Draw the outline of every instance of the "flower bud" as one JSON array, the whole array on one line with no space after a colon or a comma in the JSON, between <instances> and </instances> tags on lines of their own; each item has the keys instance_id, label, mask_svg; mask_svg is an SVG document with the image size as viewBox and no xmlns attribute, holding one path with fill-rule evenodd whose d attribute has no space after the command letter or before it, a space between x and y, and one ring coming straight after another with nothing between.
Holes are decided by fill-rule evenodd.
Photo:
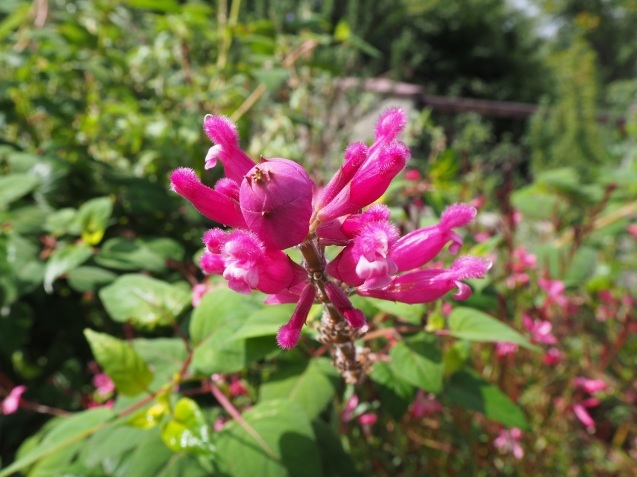
<instances>
[{"instance_id":1,"label":"flower bud","mask_svg":"<svg viewBox=\"0 0 637 477\"><path fill-rule=\"evenodd\" d=\"M240 190L240 206L245 220L250 230L257 235L267 248L281 250L301 243L307 236L309 229L309 222L312 212L312 197L313 183L306 171L295 162L284 159L263 160L249 171L242 182Z\"/></svg>"}]
</instances>

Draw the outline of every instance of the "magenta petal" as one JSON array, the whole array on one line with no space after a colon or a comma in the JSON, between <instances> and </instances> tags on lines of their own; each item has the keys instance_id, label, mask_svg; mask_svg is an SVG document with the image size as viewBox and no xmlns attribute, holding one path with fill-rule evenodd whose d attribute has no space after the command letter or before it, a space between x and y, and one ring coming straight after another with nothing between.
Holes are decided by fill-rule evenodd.
<instances>
[{"instance_id":1,"label":"magenta petal","mask_svg":"<svg viewBox=\"0 0 637 477\"><path fill-rule=\"evenodd\" d=\"M223 258L219 254L215 254L208 252L203 252L205 253L201 256L199 264L204 273L208 275L222 274L225 268L225 263Z\"/></svg>"},{"instance_id":2,"label":"magenta petal","mask_svg":"<svg viewBox=\"0 0 637 477\"><path fill-rule=\"evenodd\" d=\"M316 209L318 210L324 207L331 202L334 198L352 179L354 175L367 158L368 149L363 143L357 142L348 146L345 152L345 163L330 180L321 193L316 203Z\"/></svg>"},{"instance_id":3,"label":"magenta petal","mask_svg":"<svg viewBox=\"0 0 637 477\"><path fill-rule=\"evenodd\" d=\"M307 284L304 289L291 318L288 323L280 328L277 334L277 341L280 347L286 349L290 349L297 345L303 325L304 325L316 295L316 290L312 284Z\"/></svg>"},{"instance_id":4,"label":"magenta petal","mask_svg":"<svg viewBox=\"0 0 637 477\"><path fill-rule=\"evenodd\" d=\"M395 140L405 127L406 125L406 114L401 108L390 108L382 113L377 120L376 131L376 140L384 140L389 142Z\"/></svg>"},{"instance_id":5,"label":"magenta petal","mask_svg":"<svg viewBox=\"0 0 637 477\"><path fill-rule=\"evenodd\" d=\"M595 429L595 422L590 415L583 405L579 404L572 405L572 409L577 418L589 429Z\"/></svg>"},{"instance_id":6,"label":"magenta petal","mask_svg":"<svg viewBox=\"0 0 637 477\"><path fill-rule=\"evenodd\" d=\"M301 266L292 261L283 251L266 251L259 267L259 284L257 289L262 292L268 294L278 293L291 288L303 282L307 279L307 271Z\"/></svg>"},{"instance_id":7,"label":"magenta petal","mask_svg":"<svg viewBox=\"0 0 637 477\"><path fill-rule=\"evenodd\" d=\"M6 415L15 413L18 409L22 394L27 390L26 386L22 385L13 388L9 394L0 405L1 412Z\"/></svg>"},{"instance_id":8,"label":"magenta petal","mask_svg":"<svg viewBox=\"0 0 637 477\"><path fill-rule=\"evenodd\" d=\"M242 182L240 192L240 203L242 212L249 229L256 234L268 248L280 250L299 244L306 238L309 230L309 220L312 213L312 197L313 183L304 169L295 162L284 159L269 159L263 161L250 170Z\"/></svg>"},{"instance_id":9,"label":"magenta petal","mask_svg":"<svg viewBox=\"0 0 637 477\"><path fill-rule=\"evenodd\" d=\"M329 300L337 310L348 322L353 328L361 328L366 322L364 315L360 311L355 309L349 299L340 287L333 282L329 281L325 283L325 292Z\"/></svg>"},{"instance_id":10,"label":"magenta petal","mask_svg":"<svg viewBox=\"0 0 637 477\"><path fill-rule=\"evenodd\" d=\"M217 158L221 160L223 164L226 177L230 178L238 183L242 180L244 175L254 166L254 162L240 149L238 141L238 135L236 125L228 118L224 116L205 115L203 127L205 132L211 140L218 145L210 149L206 157L206 168L213 167Z\"/></svg>"},{"instance_id":11,"label":"magenta petal","mask_svg":"<svg viewBox=\"0 0 637 477\"><path fill-rule=\"evenodd\" d=\"M236 228L245 228L246 224L241 212L238 202L226 195L210 188L201 183L194 170L186 168L178 168L171 173L171 185L173 190L186 199L201 213L213 221Z\"/></svg>"},{"instance_id":12,"label":"magenta petal","mask_svg":"<svg viewBox=\"0 0 637 477\"><path fill-rule=\"evenodd\" d=\"M356 272L356 267L359 259L354 254L353 245L349 245L343 249L335 259L328 263L326 269L327 273L337 279L346 283L351 286L356 287L362 285L365 281Z\"/></svg>"}]
</instances>

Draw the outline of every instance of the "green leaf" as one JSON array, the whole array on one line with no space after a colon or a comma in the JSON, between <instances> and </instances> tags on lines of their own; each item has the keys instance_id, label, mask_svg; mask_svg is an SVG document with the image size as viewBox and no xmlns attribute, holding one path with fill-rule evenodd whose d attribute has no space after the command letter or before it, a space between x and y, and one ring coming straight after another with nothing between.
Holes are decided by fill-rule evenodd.
<instances>
[{"instance_id":1,"label":"green leaf","mask_svg":"<svg viewBox=\"0 0 637 477\"><path fill-rule=\"evenodd\" d=\"M193 313L190 325L190 335L196 347L192 363L194 371L202 374L235 372L243 369L256 360L277 349L276 341L272 336L234 339L234 335L244 324L249 316L264 306L255 295L249 296L239 294L229 289L221 288L207 294Z\"/></svg>"},{"instance_id":2,"label":"green leaf","mask_svg":"<svg viewBox=\"0 0 637 477\"><path fill-rule=\"evenodd\" d=\"M409 304L378 299L371 298L367 299L378 309L414 324L421 324L425 311L425 305L421 304Z\"/></svg>"},{"instance_id":3,"label":"green leaf","mask_svg":"<svg viewBox=\"0 0 637 477\"><path fill-rule=\"evenodd\" d=\"M179 12L180 8L179 3L175 0L125 0L125 2L129 7L134 8L146 10L150 10L156 12L175 13Z\"/></svg>"},{"instance_id":4,"label":"green leaf","mask_svg":"<svg viewBox=\"0 0 637 477\"><path fill-rule=\"evenodd\" d=\"M161 434L162 439L167 446L175 452L181 452L183 451L198 454L211 455L214 451L214 447L211 443L208 423L196 402L188 398L181 398L177 403L173 411L171 420L166 423L163 428Z\"/></svg>"},{"instance_id":5,"label":"green leaf","mask_svg":"<svg viewBox=\"0 0 637 477\"><path fill-rule=\"evenodd\" d=\"M327 424L319 420L313 420L312 425L317 442L317 447L319 451L324 477L354 477L359 475L351 455L344 450L341 438L338 433Z\"/></svg>"},{"instance_id":6,"label":"green leaf","mask_svg":"<svg viewBox=\"0 0 637 477\"><path fill-rule=\"evenodd\" d=\"M577 250L572 260L564 278L568 285L574 285L578 286L582 284L594 274L596 268L598 251L591 247L583 246Z\"/></svg>"},{"instance_id":7,"label":"green leaf","mask_svg":"<svg viewBox=\"0 0 637 477\"><path fill-rule=\"evenodd\" d=\"M179 284L172 284L140 274L128 274L120 277L112 284L100 290L99 295L108 313L115 322L130 322L135 326L152 329L157 326L165 326L175 321L180 314L188 307L191 301L191 292L187 287Z\"/></svg>"},{"instance_id":8,"label":"green leaf","mask_svg":"<svg viewBox=\"0 0 637 477\"><path fill-rule=\"evenodd\" d=\"M88 201L82 205L74 216L69 225L69 232L81 235L83 241L90 245L97 245L102 239L112 213L113 207L112 201L107 197L100 197Z\"/></svg>"},{"instance_id":9,"label":"green leaf","mask_svg":"<svg viewBox=\"0 0 637 477\"><path fill-rule=\"evenodd\" d=\"M296 404L288 400L276 400L259 403L242 415L251 429L251 433L235 421L230 422L217 435L217 453L222 473L233 476L289 477L289 476L322 477L321 465L312 427L304 411Z\"/></svg>"},{"instance_id":10,"label":"green leaf","mask_svg":"<svg viewBox=\"0 0 637 477\"><path fill-rule=\"evenodd\" d=\"M166 268L166 258L155 250L144 241L140 239L130 240L119 237L105 241L99 252L95 257L95 261L102 266L118 270L145 270L157 273L164 271Z\"/></svg>"},{"instance_id":11,"label":"green leaf","mask_svg":"<svg viewBox=\"0 0 637 477\"><path fill-rule=\"evenodd\" d=\"M400 377L388 363L380 362L375 363L370 377L376 386L382 403L382 409L387 411L394 419L400 419L407 410L414 397L416 389L411 384Z\"/></svg>"},{"instance_id":12,"label":"green leaf","mask_svg":"<svg viewBox=\"0 0 637 477\"><path fill-rule=\"evenodd\" d=\"M69 229L77 211L73 208L62 208L47 216L44 226L44 229L54 235L59 236L69 233Z\"/></svg>"},{"instance_id":13,"label":"green leaf","mask_svg":"<svg viewBox=\"0 0 637 477\"><path fill-rule=\"evenodd\" d=\"M204 477L215 475L213 471L202 466L202 461L195 456L186 452L176 454L166 446L161 437L158 428L143 432L143 436L130 456L121 466L115 475L122 476L149 477Z\"/></svg>"},{"instance_id":14,"label":"green leaf","mask_svg":"<svg viewBox=\"0 0 637 477\"><path fill-rule=\"evenodd\" d=\"M4 207L15 200L19 199L33 190L39 183L38 178L32 175L24 174L8 174L0 178L0 208Z\"/></svg>"},{"instance_id":15,"label":"green leaf","mask_svg":"<svg viewBox=\"0 0 637 477\"><path fill-rule=\"evenodd\" d=\"M124 454L137 448L146 435L145 430L127 426L123 427L115 426L109 426L92 435L88 440L83 443L83 448L78 459L89 469L93 469L106 466L117 460L122 458Z\"/></svg>"},{"instance_id":16,"label":"green leaf","mask_svg":"<svg viewBox=\"0 0 637 477\"><path fill-rule=\"evenodd\" d=\"M443 369L442 356L437 339L433 335L422 333L414 337L409 338L394 346L390 352L391 361L390 366L394 373L417 388L437 394L442 388L443 376Z\"/></svg>"},{"instance_id":17,"label":"green leaf","mask_svg":"<svg viewBox=\"0 0 637 477\"><path fill-rule=\"evenodd\" d=\"M488 342L503 342L514 343L537 352L537 347L529 343L527 339L525 338L512 328L498 320L486 314L471 308L459 307L453 309L449 317L449 334L457 338L471 341Z\"/></svg>"},{"instance_id":18,"label":"green leaf","mask_svg":"<svg viewBox=\"0 0 637 477\"><path fill-rule=\"evenodd\" d=\"M522 410L495 385L488 382L474 372L466 369L453 374L444 390L444 396L454 403L467 409L479 412L492 419L508 427L517 427L524 430L529 430L529 424Z\"/></svg>"},{"instance_id":19,"label":"green leaf","mask_svg":"<svg viewBox=\"0 0 637 477\"><path fill-rule=\"evenodd\" d=\"M79 292L85 292L89 291L94 292L106 285L114 281L117 277L115 273L98 267L86 266L82 266L69 272L67 278L70 287Z\"/></svg>"},{"instance_id":20,"label":"green leaf","mask_svg":"<svg viewBox=\"0 0 637 477\"><path fill-rule=\"evenodd\" d=\"M134 396L148 390L149 385L153 379L153 375L147 365L135 350L125 342L103 333L99 333L85 328L84 333L97 362L113 381L118 391L123 395Z\"/></svg>"},{"instance_id":21,"label":"green leaf","mask_svg":"<svg viewBox=\"0 0 637 477\"><path fill-rule=\"evenodd\" d=\"M133 348L150 367L151 365L155 378L152 384L158 387L170 381L175 373L180 370L187 358L188 354L184 340L177 338L161 338L145 339L139 338L132 341Z\"/></svg>"},{"instance_id":22,"label":"green leaf","mask_svg":"<svg viewBox=\"0 0 637 477\"><path fill-rule=\"evenodd\" d=\"M66 448L84 440L89 436L105 427L106 423L115 416L113 411L106 408L99 408L77 413L67 418L58 418L54 424L46 428L50 430L38 444L24 454L20 453L18 459L9 466L0 471L0 477L7 477L21 470L46 457L58 452L63 452Z\"/></svg>"},{"instance_id":23,"label":"green leaf","mask_svg":"<svg viewBox=\"0 0 637 477\"><path fill-rule=\"evenodd\" d=\"M52 284L57 278L73 270L90 258L93 254L93 250L90 246L82 244L73 244L56 249L51 255L46 265L44 276L44 288L49 293L53 292Z\"/></svg>"},{"instance_id":24,"label":"green leaf","mask_svg":"<svg viewBox=\"0 0 637 477\"><path fill-rule=\"evenodd\" d=\"M27 342L34 319L33 312L30 306L23 302L19 301L8 307L8 312L0 313L0 353L7 357L11 356L12 353L21 349L23 345Z\"/></svg>"},{"instance_id":25,"label":"green leaf","mask_svg":"<svg viewBox=\"0 0 637 477\"><path fill-rule=\"evenodd\" d=\"M294 305L276 305L265 307L251 313L240 329L232 336L233 340L265 336L274 336L278 333L279 328L288 322L294 310Z\"/></svg>"},{"instance_id":26,"label":"green leaf","mask_svg":"<svg viewBox=\"0 0 637 477\"><path fill-rule=\"evenodd\" d=\"M308 361L305 357L291 356L281 360L276 371L272 373L262 385L260 391L260 400L264 401L285 398L297 403L307 414L310 419L315 419L334 397L339 380L338 374L328 358L316 358Z\"/></svg>"}]
</instances>

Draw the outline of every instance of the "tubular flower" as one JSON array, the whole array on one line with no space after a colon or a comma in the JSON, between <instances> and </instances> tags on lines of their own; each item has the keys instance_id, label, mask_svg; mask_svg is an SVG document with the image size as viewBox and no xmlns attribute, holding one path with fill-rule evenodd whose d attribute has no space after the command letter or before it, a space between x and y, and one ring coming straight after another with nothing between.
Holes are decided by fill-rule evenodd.
<instances>
[{"instance_id":1,"label":"tubular flower","mask_svg":"<svg viewBox=\"0 0 637 477\"><path fill-rule=\"evenodd\" d=\"M373 144L354 143L347 148L342 166L319 192L309 175L299 164L287 159L261 159L257 164L241 150L236 126L227 117L207 115L204 119L204 131L214 143L205 158L205 169L211 169L221 160L226 175L212 188L204 185L193 170L180 167L171 174L172 189L192 203L203 215L232 229L212 228L203 235L203 242L206 249L199 260L203 273L223 276L231 289L239 293L251 293L252 289L267 294L266 304L297 303L289 322L280 327L277 336L278 345L287 350L297 345L312 304L324 304L324 313L319 332L322 342L335 344L333 354L336 363L343 361L343 374L357 368L352 360L357 352L353 342L365 329L365 315L350 302L351 294L409 303L427 303L457 289L453 297L462 301L470 296L472 290L462 280L484 277L491 263L476 257L461 257L449 268L423 268L448 245L450 253L457 254L462 246L462 238L454 229L467 225L476 216L476 208L463 204L450 205L442 214L438 224L420 229L401 237L399 230L390 220L390 211L385 205L372 204L384 194L393 178L404 168L410 156L409 148L397 139L407 123L403 110L392 108L382 114L377 123ZM303 255L303 264L295 263L283 250L297 246ZM324 249L332 245L344 247L331 262L326 259Z\"/></svg>"}]
</instances>

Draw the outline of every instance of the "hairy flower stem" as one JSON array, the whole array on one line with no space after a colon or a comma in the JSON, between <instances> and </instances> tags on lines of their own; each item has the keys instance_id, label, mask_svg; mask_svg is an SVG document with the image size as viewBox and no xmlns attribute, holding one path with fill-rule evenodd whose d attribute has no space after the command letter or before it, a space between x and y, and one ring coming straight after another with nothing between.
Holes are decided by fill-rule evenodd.
<instances>
[{"instance_id":1,"label":"hairy flower stem","mask_svg":"<svg viewBox=\"0 0 637 477\"><path fill-rule=\"evenodd\" d=\"M329 280L325 272L326 263L322 249L318 243L316 236L312 233L305 242L299 245L300 250L304 258L304 264L311 282L315 286L317 293L317 300L323 305L324 311L319 328L319 340L328 346L334 364L347 383L361 383L371 363L368 359L369 348L359 348L355 347L355 341L363 335L364 331L353 329L330 301L325 291L325 285Z\"/></svg>"}]
</instances>

